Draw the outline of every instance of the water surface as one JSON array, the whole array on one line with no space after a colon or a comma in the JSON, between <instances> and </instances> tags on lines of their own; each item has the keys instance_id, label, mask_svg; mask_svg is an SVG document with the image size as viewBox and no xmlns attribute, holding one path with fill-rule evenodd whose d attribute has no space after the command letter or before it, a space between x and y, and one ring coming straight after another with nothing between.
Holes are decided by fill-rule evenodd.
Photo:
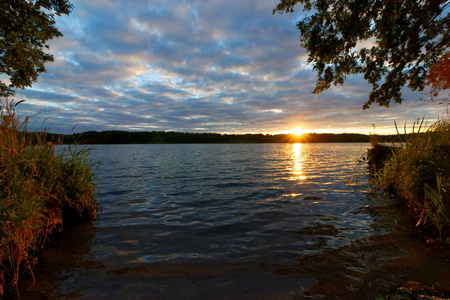
<instances>
[{"instance_id":1,"label":"water surface","mask_svg":"<svg viewBox=\"0 0 450 300\"><path fill-rule=\"evenodd\" d=\"M30 281L23 283L21 298L140 299L209 299L214 298L307 299L325 296L349 299L373 296L408 279L449 284L450 268L448 252L428 246L411 238L410 221L398 214L389 201L382 198L368 186L365 165L356 163L370 145L363 144L202 144L198 145L96 145L90 154L90 160L102 162L94 174L101 193L102 212L94 223L67 230L52 241L35 273L38 282L27 293L25 287Z\"/></svg>"}]
</instances>

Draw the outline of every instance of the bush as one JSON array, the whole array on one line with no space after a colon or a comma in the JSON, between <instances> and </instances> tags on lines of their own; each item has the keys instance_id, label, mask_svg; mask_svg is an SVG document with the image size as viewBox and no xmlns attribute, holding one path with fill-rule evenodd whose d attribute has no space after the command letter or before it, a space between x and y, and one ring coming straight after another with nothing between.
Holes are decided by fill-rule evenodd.
<instances>
[{"instance_id":1,"label":"bush","mask_svg":"<svg viewBox=\"0 0 450 300\"><path fill-rule=\"evenodd\" d=\"M402 135L403 140L400 147L392 147L392 153L378 173L377 180L382 188L405 202L417 219L417 226L431 226L439 231L440 237L442 237L442 228L448 228L450 219L450 195L449 191L450 185L450 123L448 119L441 119L428 128L424 128L423 121L414 122L413 133Z\"/></svg>"},{"instance_id":2,"label":"bush","mask_svg":"<svg viewBox=\"0 0 450 300\"><path fill-rule=\"evenodd\" d=\"M10 288L16 287L20 274L31 271L37 260L36 254L43 246L49 235L56 230L60 230L67 221L76 218L95 218L98 206L94 197L95 187L92 182L91 166L86 160L86 151L78 151L72 147L68 147L59 153L55 153L55 144L60 144L59 140L51 140L46 133L29 134L26 129L28 117L22 123L15 111L16 104L6 102L1 108L0 118L0 296L3 292L3 286Z\"/></svg>"},{"instance_id":3,"label":"bush","mask_svg":"<svg viewBox=\"0 0 450 300\"><path fill-rule=\"evenodd\" d=\"M383 168L383 167L385 163L390 157L392 153L393 147L394 146L390 146L376 143L372 145L372 148L368 149L367 154L367 162L372 172L376 172Z\"/></svg>"}]
</instances>

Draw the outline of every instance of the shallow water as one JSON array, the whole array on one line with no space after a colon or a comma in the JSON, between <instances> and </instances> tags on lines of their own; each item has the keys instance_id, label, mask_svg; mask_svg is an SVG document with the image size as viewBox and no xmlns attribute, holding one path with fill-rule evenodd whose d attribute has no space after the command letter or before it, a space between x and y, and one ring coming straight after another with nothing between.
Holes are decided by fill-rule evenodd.
<instances>
[{"instance_id":1,"label":"shallow water","mask_svg":"<svg viewBox=\"0 0 450 300\"><path fill-rule=\"evenodd\" d=\"M102 212L94 223L67 230L51 241L35 273L37 283L27 292L32 280L21 282L21 299L143 299L156 298L179 299L244 298L277 299L334 297L348 299L372 297L408 280L419 280L427 284L450 285L450 263L447 249L427 245L412 238L412 224L386 200L382 198L368 186L365 165L356 163L370 145L364 144L204 144L200 145L96 145L90 154L90 160L102 162L94 174L101 193Z\"/></svg>"}]
</instances>

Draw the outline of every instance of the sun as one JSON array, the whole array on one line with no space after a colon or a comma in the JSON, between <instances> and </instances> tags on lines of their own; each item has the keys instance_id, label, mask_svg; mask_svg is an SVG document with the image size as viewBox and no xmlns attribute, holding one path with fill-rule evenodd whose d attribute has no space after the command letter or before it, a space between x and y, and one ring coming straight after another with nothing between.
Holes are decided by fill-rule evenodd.
<instances>
[{"instance_id":1,"label":"sun","mask_svg":"<svg viewBox=\"0 0 450 300\"><path fill-rule=\"evenodd\" d=\"M291 134L295 136L295 137L299 137L303 135L305 132L302 128L298 127L296 128L294 128L291 132Z\"/></svg>"}]
</instances>

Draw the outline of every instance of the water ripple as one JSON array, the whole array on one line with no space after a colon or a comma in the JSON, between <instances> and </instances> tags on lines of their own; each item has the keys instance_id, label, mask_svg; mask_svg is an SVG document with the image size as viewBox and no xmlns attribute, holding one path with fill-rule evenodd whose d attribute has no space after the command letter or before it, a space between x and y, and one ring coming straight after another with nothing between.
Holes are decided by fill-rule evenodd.
<instances>
[{"instance_id":1,"label":"water ripple","mask_svg":"<svg viewBox=\"0 0 450 300\"><path fill-rule=\"evenodd\" d=\"M359 144L331 145L324 147L320 145L281 144L273 145L260 144L256 145L157 145L99 146L91 154L91 160L101 160L102 164L95 174L102 193L103 212L98 221L99 235L102 245L114 248L113 254L127 261L147 262L222 259L278 260L293 254L301 255L322 249L338 247L354 240L371 234L372 213L366 209L369 199L365 196L364 187L359 187L359 191L346 183L361 167L355 163L368 146ZM134 244L129 244L130 236Z\"/></svg>"}]
</instances>

